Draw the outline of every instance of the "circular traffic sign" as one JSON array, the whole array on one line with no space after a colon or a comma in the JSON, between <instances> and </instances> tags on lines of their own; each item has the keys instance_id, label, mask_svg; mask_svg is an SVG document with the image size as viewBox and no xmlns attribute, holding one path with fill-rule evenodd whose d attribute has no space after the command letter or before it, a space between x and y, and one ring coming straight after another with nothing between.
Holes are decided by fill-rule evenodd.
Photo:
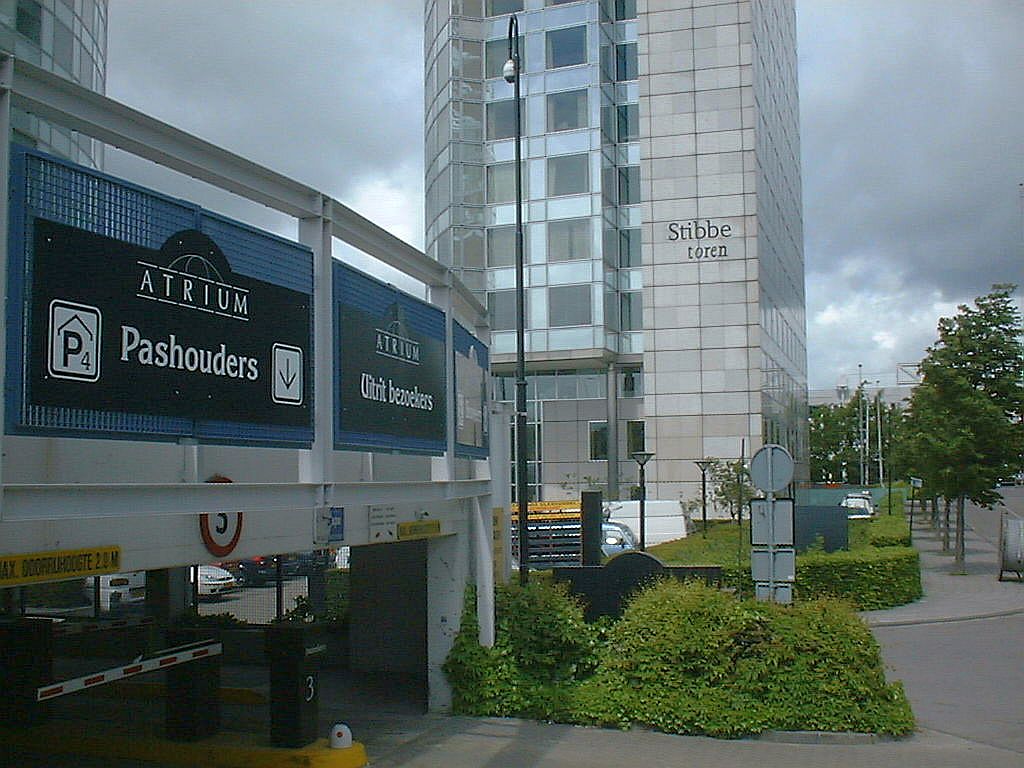
<instances>
[{"instance_id":1,"label":"circular traffic sign","mask_svg":"<svg viewBox=\"0 0 1024 768\"><path fill-rule=\"evenodd\" d=\"M243 520L243 512L230 512L204 513L200 515L200 531L203 542L206 548L210 553L219 558L225 557L233 551L241 536Z\"/></svg>"},{"instance_id":2,"label":"circular traffic sign","mask_svg":"<svg viewBox=\"0 0 1024 768\"><path fill-rule=\"evenodd\" d=\"M768 444L757 451L751 461L750 470L751 480L755 487L764 492L774 492L785 488L792 480L794 472L794 462L788 451L782 446L774 444Z\"/></svg>"}]
</instances>

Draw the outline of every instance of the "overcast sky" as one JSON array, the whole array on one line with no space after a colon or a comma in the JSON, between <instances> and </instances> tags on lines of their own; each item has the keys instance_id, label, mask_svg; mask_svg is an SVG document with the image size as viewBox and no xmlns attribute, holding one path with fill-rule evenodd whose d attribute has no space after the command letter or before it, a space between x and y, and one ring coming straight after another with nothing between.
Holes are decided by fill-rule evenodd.
<instances>
[{"instance_id":1,"label":"overcast sky","mask_svg":"<svg viewBox=\"0 0 1024 768\"><path fill-rule=\"evenodd\" d=\"M855 380L858 362L871 380L894 381L897 363L915 363L935 337L936 320L1000 282L1024 282L1024 216L1019 184L1024 181L1024 2L1009 0L798 0L809 382L815 389ZM107 95L324 191L418 247L423 245L422 76L422 0L301 0L110 0ZM294 237L292 222L202 191L189 191L191 199ZM120 153L110 153L106 170L183 196L182 186Z\"/></svg>"}]
</instances>

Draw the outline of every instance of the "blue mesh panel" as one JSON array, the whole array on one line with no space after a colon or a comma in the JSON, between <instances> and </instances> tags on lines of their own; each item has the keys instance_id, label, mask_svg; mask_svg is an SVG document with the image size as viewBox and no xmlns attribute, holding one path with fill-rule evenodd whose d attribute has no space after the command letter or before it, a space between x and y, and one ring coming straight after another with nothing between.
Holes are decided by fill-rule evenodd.
<instances>
[{"instance_id":1,"label":"blue mesh panel","mask_svg":"<svg viewBox=\"0 0 1024 768\"><path fill-rule=\"evenodd\" d=\"M308 446L312 439L312 429L201 421L191 419L30 405L24 402L24 383L27 378L29 297L32 290L31 246L33 241L32 222L36 216L143 247L158 249L171 235L183 229L203 228L218 241L234 269L253 278L312 293L312 263L309 249L209 213L194 205L176 200L55 157L14 144L11 149L8 295L9 299L7 377L9 394L6 414L7 430L14 433L158 440L194 437L210 441L267 445Z\"/></svg>"},{"instance_id":2,"label":"blue mesh panel","mask_svg":"<svg viewBox=\"0 0 1024 768\"><path fill-rule=\"evenodd\" d=\"M213 238L220 247L235 272L266 282L274 283L296 291L313 293L313 271L311 250L299 244L288 241L204 211L201 216L199 229Z\"/></svg>"}]
</instances>

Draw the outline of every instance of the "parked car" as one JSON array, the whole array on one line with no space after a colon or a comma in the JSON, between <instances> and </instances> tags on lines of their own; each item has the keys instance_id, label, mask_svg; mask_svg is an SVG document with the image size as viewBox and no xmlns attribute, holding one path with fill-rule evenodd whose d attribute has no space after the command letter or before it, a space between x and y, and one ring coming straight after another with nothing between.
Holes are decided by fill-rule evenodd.
<instances>
[{"instance_id":1,"label":"parked car","mask_svg":"<svg viewBox=\"0 0 1024 768\"><path fill-rule=\"evenodd\" d=\"M229 563L221 563L220 566L233 574L239 584L243 586L259 586L275 580L277 576L277 563L280 558L282 575L285 579L297 577L299 570L299 564L294 555L288 554L280 555L256 556Z\"/></svg>"},{"instance_id":2,"label":"parked car","mask_svg":"<svg viewBox=\"0 0 1024 768\"><path fill-rule=\"evenodd\" d=\"M869 519L874 517L875 511L870 495L862 493L850 493L845 496L840 505L848 510L847 515L848 519Z\"/></svg>"},{"instance_id":3,"label":"parked car","mask_svg":"<svg viewBox=\"0 0 1024 768\"><path fill-rule=\"evenodd\" d=\"M636 540L631 529L623 523L612 521L603 521L602 526L602 553L606 558L636 548Z\"/></svg>"},{"instance_id":4,"label":"parked car","mask_svg":"<svg viewBox=\"0 0 1024 768\"><path fill-rule=\"evenodd\" d=\"M198 565L198 596L200 600L205 598L212 599L235 590L238 586L236 579L231 573L223 568L213 565ZM194 580L196 569L190 569L190 579Z\"/></svg>"},{"instance_id":5,"label":"parked car","mask_svg":"<svg viewBox=\"0 0 1024 768\"><path fill-rule=\"evenodd\" d=\"M99 602L101 611L112 611L127 610L136 607L140 608L144 605L146 591L144 570L139 572L119 573L85 578L83 584L83 592L90 605L93 601L95 589L95 579L99 578Z\"/></svg>"}]
</instances>

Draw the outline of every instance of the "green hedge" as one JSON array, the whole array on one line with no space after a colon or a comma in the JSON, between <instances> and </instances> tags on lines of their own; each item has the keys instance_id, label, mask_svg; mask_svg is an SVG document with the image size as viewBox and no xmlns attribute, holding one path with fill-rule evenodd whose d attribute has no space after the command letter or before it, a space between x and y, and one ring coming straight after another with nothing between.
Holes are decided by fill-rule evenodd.
<instances>
[{"instance_id":1,"label":"green hedge","mask_svg":"<svg viewBox=\"0 0 1024 768\"><path fill-rule=\"evenodd\" d=\"M907 547L873 548L848 552L842 551L828 554L817 552L798 557L795 596L799 599L830 597L846 600L859 610L874 610L902 605L918 599L922 596L918 551Z\"/></svg>"},{"instance_id":2,"label":"green hedge","mask_svg":"<svg viewBox=\"0 0 1024 768\"><path fill-rule=\"evenodd\" d=\"M704 586L667 580L648 588L633 599L619 622L585 626L578 604L556 585L499 588L496 647L479 647L472 599L468 599L461 630L444 668L453 687L453 705L457 714L521 716L571 723L626 727L636 724L669 732L735 737L771 729L861 731L904 735L914 728L913 716L900 686L886 683L877 645L865 625L842 603L820 601L789 607L743 600Z\"/></svg>"}]
</instances>

